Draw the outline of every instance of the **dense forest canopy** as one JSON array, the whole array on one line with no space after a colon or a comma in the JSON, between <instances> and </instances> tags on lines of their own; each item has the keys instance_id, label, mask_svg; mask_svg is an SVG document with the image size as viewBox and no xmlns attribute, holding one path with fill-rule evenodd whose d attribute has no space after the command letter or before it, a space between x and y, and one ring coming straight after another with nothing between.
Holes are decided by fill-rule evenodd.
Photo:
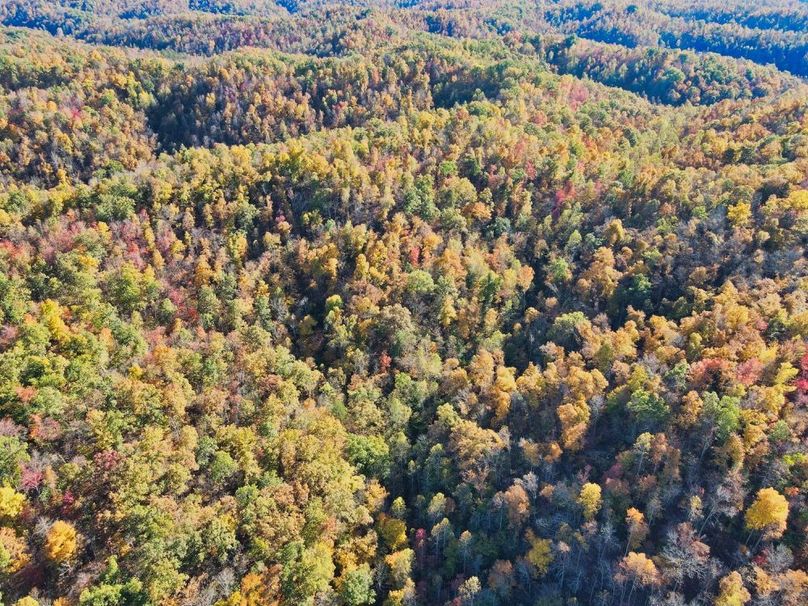
<instances>
[{"instance_id":1,"label":"dense forest canopy","mask_svg":"<svg viewBox=\"0 0 808 606\"><path fill-rule=\"evenodd\" d=\"M0 9L0 601L11 606L690 606L800 606L808 602L808 90L808 3L788 0L535 1L5 0Z\"/></svg>"}]
</instances>

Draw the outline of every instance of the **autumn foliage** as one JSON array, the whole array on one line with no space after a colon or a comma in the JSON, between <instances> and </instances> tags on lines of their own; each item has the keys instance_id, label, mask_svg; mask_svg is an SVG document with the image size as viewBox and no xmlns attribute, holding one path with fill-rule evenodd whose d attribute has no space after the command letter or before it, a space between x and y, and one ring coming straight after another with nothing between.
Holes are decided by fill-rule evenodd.
<instances>
[{"instance_id":1,"label":"autumn foliage","mask_svg":"<svg viewBox=\"0 0 808 606\"><path fill-rule=\"evenodd\" d=\"M808 603L808 179L808 90L805 85L808 17L804 4L789 1L525 2L277 2L266 0L8 0L0 3L0 591L3 604L74 606L649 606L801 606Z\"/></svg>"}]
</instances>

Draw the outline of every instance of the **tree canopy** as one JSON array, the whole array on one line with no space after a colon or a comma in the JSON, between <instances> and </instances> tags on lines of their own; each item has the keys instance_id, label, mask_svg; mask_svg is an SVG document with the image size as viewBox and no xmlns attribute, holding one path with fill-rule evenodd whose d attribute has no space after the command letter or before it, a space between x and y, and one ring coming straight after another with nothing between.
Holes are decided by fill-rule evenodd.
<instances>
[{"instance_id":1,"label":"tree canopy","mask_svg":"<svg viewBox=\"0 0 808 606\"><path fill-rule=\"evenodd\" d=\"M800 606L808 601L808 111L806 4L789 0L538 2L276 2L268 0L8 0L0 4L0 587L2 603L26 606L542 606L560 604Z\"/></svg>"}]
</instances>

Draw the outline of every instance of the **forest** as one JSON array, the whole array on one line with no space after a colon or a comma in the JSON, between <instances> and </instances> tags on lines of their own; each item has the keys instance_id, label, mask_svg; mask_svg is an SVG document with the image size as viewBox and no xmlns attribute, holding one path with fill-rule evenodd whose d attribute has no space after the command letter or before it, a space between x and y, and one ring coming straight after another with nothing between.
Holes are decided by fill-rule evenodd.
<instances>
[{"instance_id":1,"label":"forest","mask_svg":"<svg viewBox=\"0 0 808 606\"><path fill-rule=\"evenodd\" d=\"M801 606L808 601L808 4L799 0L341 0L5 0L0 3L0 603L13 606Z\"/></svg>"}]
</instances>

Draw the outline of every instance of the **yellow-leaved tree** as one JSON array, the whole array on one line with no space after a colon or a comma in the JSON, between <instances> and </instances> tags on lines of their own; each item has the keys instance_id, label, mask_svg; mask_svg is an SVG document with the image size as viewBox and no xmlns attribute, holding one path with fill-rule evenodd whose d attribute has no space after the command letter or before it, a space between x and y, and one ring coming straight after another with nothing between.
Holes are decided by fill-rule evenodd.
<instances>
[{"instance_id":1,"label":"yellow-leaved tree","mask_svg":"<svg viewBox=\"0 0 808 606\"><path fill-rule=\"evenodd\" d=\"M748 602L751 598L749 591L745 588L741 575L736 571L735 570L720 580L719 593L716 599L715 606L742 606Z\"/></svg>"},{"instance_id":2,"label":"yellow-leaved tree","mask_svg":"<svg viewBox=\"0 0 808 606\"><path fill-rule=\"evenodd\" d=\"M747 528L758 531L763 531L763 537L768 539L781 537L786 528L786 522L789 511L788 500L773 488L764 488L758 491L756 499L746 512L745 519Z\"/></svg>"},{"instance_id":3,"label":"yellow-leaved tree","mask_svg":"<svg viewBox=\"0 0 808 606\"><path fill-rule=\"evenodd\" d=\"M582 487L578 499L578 503L582 506L585 519L591 521L600 509L602 501L601 492L601 487L595 483L585 483Z\"/></svg>"},{"instance_id":4,"label":"yellow-leaved tree","mask_svg":"<svg viewBox=\"0 0 808 606\"><path fill-rule=\"evenodd\" d=\"M58 564L70 560L76 553L78 542L78 533L73 525L61 520L57 520L50 528L47 534L45 544L45 553L49 560Z\"/></svg>"},{"instance_id":5,"label":"yellow-leaved tree","mask_svg":"<svg viewBox=\"0 0 808 606\"><path fill-rule=\"evenodd\" d=\"M639 584L643 586L651 586L658 585L661 580L659 572L654 562L643 553L633 552L627 554L620 563L616 578L621 583L629 581L632 583L632 591L635 584Z\"/></svg>"},{"instance_id":6,"label":"yellow-leaved tree","mask_svg":"<svg viewBox=\"0 0 808 606\"><path fill-rule=\"evenodd\" d=\"M552 542L548 539L537 538L532 531L528 530L526 535L530 548L526 555L526 560L532 565L535 575L539 577L544 576L554 558L551 547Z\"/></svg>"},{"instance_id":7,"label":"yellow-leaved tree","mask_svg":"<svg viewBox=\"0 0 808 606\"><path fill-rule=\"evenodd\" d=\"M25 500L25 496L17 492L11 487L7 485L0 487L0 518L15 519L21 512L23 508Z\"/></svg>"},{"instance_id":8,"label":"yellow-leaved tree","mask_svg":"<svg viewBox=\"0 0 808 606\"><path fill-rule=\"evenodd\" d=\"M18 572L29 562L30 558L25 540L17 536L17 534L12 528L4 527L0 527L0 574L12 574Z\"/></svg>"},{"instance_id":9,"label":"yellow-leaved tree","mask_svg":"<svg viewBox=\"0 0 808 606\"><path fill-rule=\"evenodd\" d=\"M627 509L626 518L626 522L628 529L628 538L627 549L633 549L639 546L645 539L649 532L649 528L645 520L643 513L633 507Z\"/></svg>"}]
</instances>

